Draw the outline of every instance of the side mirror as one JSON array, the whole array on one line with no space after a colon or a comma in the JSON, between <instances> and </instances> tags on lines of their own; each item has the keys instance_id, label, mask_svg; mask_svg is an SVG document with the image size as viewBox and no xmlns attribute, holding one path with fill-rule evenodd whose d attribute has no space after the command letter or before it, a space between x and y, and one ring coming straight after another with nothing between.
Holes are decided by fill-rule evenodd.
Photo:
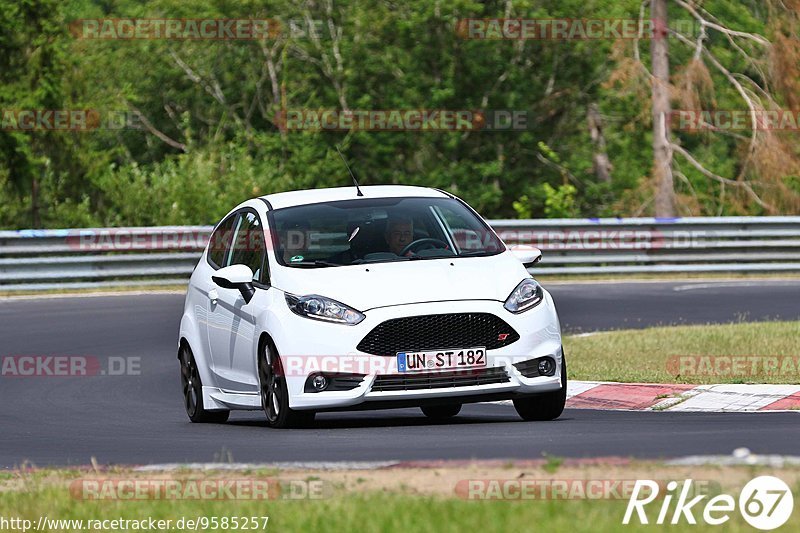
<instances>
[{"instance_id":1,"label":"side mirror","mask_svg":"<svg viewBox=\"0 0 800 533\"><path fill-rule=\"evenodd\" d=\"M524 245L513 245L508 248L514 256L523 263L524 267L530 267L539 262L542 258L542 253L540 249L532 246Z\"/></svg>"},{"instance_id":2,"label":"side mirror","mask_svg":"<svg viewBox=\"0 0 800 533\"><path fill-rule=\"evenodd\" d=\"M218 286L227 289L235 289L239 290L246 303L249 303L255 294L255 289L252 283L254 274L248 266L239 264L222 268L216 271L211 280Z\"/></svg>"}]
</instances>

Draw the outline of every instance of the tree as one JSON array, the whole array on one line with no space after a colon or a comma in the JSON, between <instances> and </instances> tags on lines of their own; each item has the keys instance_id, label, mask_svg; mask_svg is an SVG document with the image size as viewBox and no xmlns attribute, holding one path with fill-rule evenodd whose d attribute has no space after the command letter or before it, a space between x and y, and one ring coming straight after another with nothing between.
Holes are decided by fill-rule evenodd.
<instances>
[{"instance_id":1,"label":"tree","mask_svg":"<svg viewBox=\"0 0 800 533\"><path fill-rule=\"evenodd\" d=\"M669 138L670 94L670 83L668 29L667 0L651 0L651 21L654 27L651 41L653 140L653 167L655 182L655 216L660 217L675 217L675 195L672 168L672 153Z\"/></svg>"},{"instance_id":2,"label":"tree","mask_svg":"<svg viewBox=\"0 0 800 533\"><path fill-rule=\"evenodd\" d=\"M734 30L697 4L683 0L675 0L674 4L682 15L695 21L696 35L686 36L679 28L669 28L666 0L644 0L642 7L649 1L654 33L651 43L651 72L644 70L652 85L653 167L655 216L670 217L675 215L676 202L674 176L679 176L695 195L691 179L677 167L676 155L701 177L716 183L720 192L720 213L726 189L733 189L743 197L741 205L759 208L753 214L782 212L781 205L791 208L798 205L798 190L783 182L800 172L800 159L795 142L786 143L777 132L763 127L765 111L780 110L781 97L791 104L797 97L793 94L796 84L785 81L796 79L800 73L797 62L790 59L800 53L797 31L798 6L794 3L768 2L774 39L782 45L776 48L765 36L752 32ZM750 132L733 177L725 177L702 162L670 130L670 100L675 99L694 108L689 110L702 117L704 112L700 105L715 106L715 83L707 65L711 66L729 88L717 88L716 92L722 99L730 89L739 99L737 106L745 105L750 119ZM667 36L688 47L691 55L674 79L670 79L670 60L678 64L674 53L671 57ZM703 129L736 138L737 132L719 131L715 124L702 124ZM711 33L722 36L725 41L713 40ZM714 3L728 7L726 0L720 0ZM737 15L749 14L746 10L738 9ZM744 22L758 22L755 16ZM635 53L638 62L638 42Z\"/></svg>"},{"instance_id":3,"label":"tree","mask_svg":"<svg viewBox=\"0 0 800 533\"><path fill-rule=\"evenodd\" d=\"M64 100L61 78L68 61L65 54L65 27L58 0L0 1L0 109L10 117L23 110L62 110ZM47 175L70 168L69 139L53 131L27 132L0 129L0 175L7 173L8 187L15 193L27 199L27 225L42 227L42 192Z\"/></svg>"}]
</instances>

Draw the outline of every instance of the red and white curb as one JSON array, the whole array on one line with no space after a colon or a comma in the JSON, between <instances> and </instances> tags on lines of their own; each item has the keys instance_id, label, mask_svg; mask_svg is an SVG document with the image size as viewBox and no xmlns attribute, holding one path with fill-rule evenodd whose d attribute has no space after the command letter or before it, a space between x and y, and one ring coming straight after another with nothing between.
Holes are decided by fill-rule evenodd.
<instances>
[{"instance_id":1,"label":"red and white curb","mask_svg":"<svg viewBox=\"0 0 800 533\"><path fill-rule=\"evenodd\" d=\"M576 408L616 410L662 410L692 412L724 412L800 410L800 385L764 385L760 384L700 385L596 382L582 381L573 381L568 383L567 398L567 408Z\"/></svg>"}]
</instances>

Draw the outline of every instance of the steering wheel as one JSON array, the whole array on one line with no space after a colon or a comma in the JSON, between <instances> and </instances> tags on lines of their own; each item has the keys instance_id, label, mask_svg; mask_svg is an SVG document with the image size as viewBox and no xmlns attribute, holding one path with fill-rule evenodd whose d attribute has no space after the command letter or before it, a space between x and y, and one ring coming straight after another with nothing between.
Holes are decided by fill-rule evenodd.
<instances>
[{"instance_id":1,"label":"steering wheel","mask_svg":"<svg viewBox=\"0 0 800 533\"><path fill-rule=\"evenodd\" d=\"M422 238L414 241L405 246L401 251L399 255L404 256L410 252L418 252L417 248L421 247L423 245L432 245L437 244L441 246L429 246L424 249L438 248L449 249L448 244L443 241L439 239L433 238Z\"/></svg>"}]
</instances>

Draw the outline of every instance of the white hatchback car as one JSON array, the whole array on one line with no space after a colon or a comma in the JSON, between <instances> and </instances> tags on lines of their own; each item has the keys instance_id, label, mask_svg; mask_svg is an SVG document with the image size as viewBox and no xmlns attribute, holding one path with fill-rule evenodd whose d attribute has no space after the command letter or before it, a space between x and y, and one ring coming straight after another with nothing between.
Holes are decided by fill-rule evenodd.
<instances>
[{"instance_id":1,"label":"white hatchback car","mask_svg":"<svg viewBox=\"0 0 800 533\"><path fill-rule=\"evenodd\" d=\"M189 283L180 329L179 352L185 408L192 422L225 422L231 410L264 410L270 427L288 427L310 423L316 412L417 406L430 418L444 419L457 415L463 403L511 399L519 415L526 420L550 420L559 417L565 405L567 377L558 317L552 298L526 270L542 256L536 248L508 248L483 219L463 201L441 190L406 186L367 186L284 192L250 200L236 207L217 225Z\"/></svg>"}]
</instances>

